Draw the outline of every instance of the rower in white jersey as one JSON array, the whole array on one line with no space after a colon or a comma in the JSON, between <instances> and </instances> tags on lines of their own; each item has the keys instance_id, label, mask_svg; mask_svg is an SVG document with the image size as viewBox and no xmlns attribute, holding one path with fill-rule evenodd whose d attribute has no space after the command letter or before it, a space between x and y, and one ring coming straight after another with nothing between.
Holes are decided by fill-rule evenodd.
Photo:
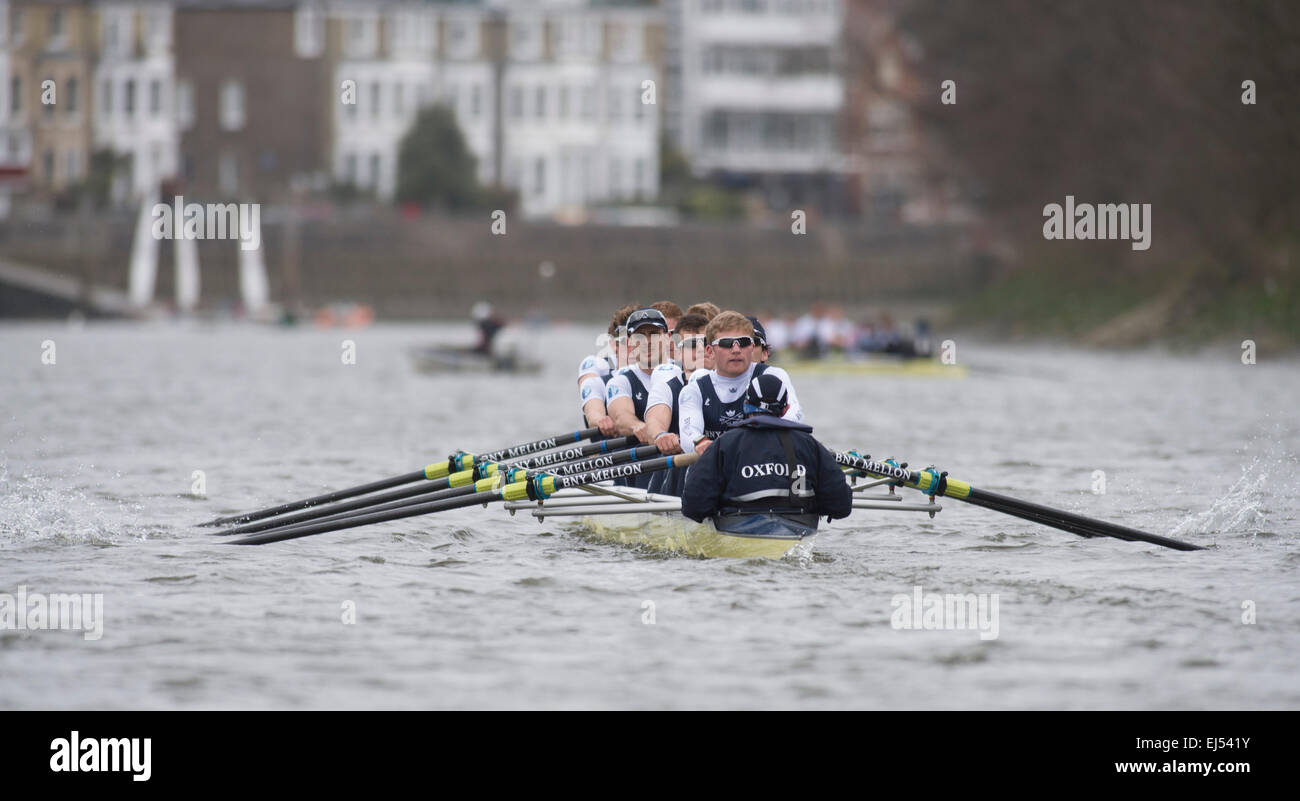
<instances>
[{"instance_id":1,"label":"rower in white jersey","mask_svg":"<svg viewBox=\"0 0 1300 801\"><path fill-rule=\"evenodd\" d=\"M804 420L802 410L789 377L783 369L751 361L755 345L753 324L744 316L731 310L720 314L711 321L706 332L708 342L707 351L714 360L715 369L690 381L681 391L679 397L679 438L682 451L693 449L700 454L731 425L744 419L743 407L750 380L754 375L766 373L779 377L786 386L788 406L782 418L797 422Z\"/></svg>"},{"instance_id":2,"label":"rower in white jersey","mask_svg":"<svg viewBox=\"0 0 1300 801\"><path fill-rule=\"evenodd\" d=\"M597 427L605 437L612 437L615 433L615 425L606 408L606 385L614 373L627 364L627 340L623 334L624 326L629 315L639 307L632 305L626 305L615 311L605 335L597 343L600 349L597 353L584 358L579 367L578 382L580 401L585 427Z\"/></svg>"},{"instance_id":3,"label":"rower in white jersey","mask_svg":"<svg viewBox=\"0 0 1300 801\"><path fill-rule=\"evenodd\" d=\"M628 317L624 328L627 338L627 357L628 365L612 376L606 384L606 402L609 414L613 418L616 433L623 436L632 435L644 440L646 433L645 418L653 370L660 365L669 363L669 329L664 315L656 309L644 308L634 312ZM631 480L633 486L646 488L652 474L644 474Z\"/></svg>"},{"instance_id":4,"label":"rower in white jersey","mask_svg":"<svg viewBox=\"0 0 1300 801\"><path fill-rule=\"evenodd\" d=\"M658 366L653 372L645 418L646 428L640 438L644 443L656 445L663 455L681 453L679 438L678 396L683 387L699 371L713 366L707 355L705 330L709 319L700 314L687 314L680 319L673 333L676 351L680 364L671 363ZM673 495L679 495L684 484L685 468L672 468L654 473L648 486L651 492Z\"/></svg>"}]
</instances>

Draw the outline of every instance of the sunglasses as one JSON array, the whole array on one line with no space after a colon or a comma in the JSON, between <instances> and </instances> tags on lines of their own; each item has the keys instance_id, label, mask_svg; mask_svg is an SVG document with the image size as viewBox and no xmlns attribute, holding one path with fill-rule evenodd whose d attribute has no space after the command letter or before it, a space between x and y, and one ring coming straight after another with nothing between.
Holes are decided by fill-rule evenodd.
<instances>
[{"instance_id":1,"label":"sunglasses","mask_svg":"<svg viewBox=\"0 0 1300 801\"><path fill-rule=\"evenodd\" d=\"M740 337L724 337L713 341L712 346L726 350L730 350L733 347L738 345L741 349L750 347L754 345L754 339L749 336L742 336Z\"/></svg>"},{"instance_id":2,"label":"sunglasses","mask_svg":"<svg viewBox=\"0 0 1300 801\"><path fill-rule=\"evenodd\" d=\"M706 338L703 336L696 336L692 337L686 337L681 339L678 347L685 350L690 350L702 348L706 343Z\"/></svg>"}]
</instances>

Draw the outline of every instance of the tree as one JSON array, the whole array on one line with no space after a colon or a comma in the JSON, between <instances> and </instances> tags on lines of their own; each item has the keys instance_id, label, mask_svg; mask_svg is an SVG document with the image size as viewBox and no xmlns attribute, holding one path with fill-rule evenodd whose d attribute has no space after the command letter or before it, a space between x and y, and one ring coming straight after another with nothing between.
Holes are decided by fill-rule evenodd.
<instances>
[{"instance_id":1,"label":"tree","mask_svg":"<svg viewBox=\"0 0 1300 801\"><path fill-rule=\"evenodd\" d=\"M476 159L469 151L452 111L444 105L435 105L420 111L410 131L402 139L399 150L396 198L399 203L413 203L453 210L466 210L478 206L483 200L483 193L476 177Z\"/></svg>"}]
</instances>

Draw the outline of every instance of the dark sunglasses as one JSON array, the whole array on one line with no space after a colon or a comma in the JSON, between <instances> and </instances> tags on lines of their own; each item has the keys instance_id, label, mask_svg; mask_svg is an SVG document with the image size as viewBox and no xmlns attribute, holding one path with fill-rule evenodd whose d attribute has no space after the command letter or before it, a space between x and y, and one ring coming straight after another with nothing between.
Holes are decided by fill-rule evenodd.
<instances>
[{"instance_id":1,"label":"dark sunglasses","mask_svg":"<svg viewBox=\"0 0 1300 801\"><path fill-rule=\"evenodd\" d=\"M749 336L744 336L740 337L724 337L713 341L712 345L721 349L728 350L737 345L741 348L747 348L754 345L754 339Z\"/></svg>"}]
</instances>

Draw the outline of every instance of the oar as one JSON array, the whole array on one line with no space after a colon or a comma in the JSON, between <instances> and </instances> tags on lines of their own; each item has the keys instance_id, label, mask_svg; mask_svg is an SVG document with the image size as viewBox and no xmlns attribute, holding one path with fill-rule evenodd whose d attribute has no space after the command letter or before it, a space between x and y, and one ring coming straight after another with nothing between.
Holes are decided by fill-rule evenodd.
<instances>
[{"instance_id":1,"label":"oar","mask_svg":"<svg viewBox=\"0 0 1300 801\"><path fill-rule=\"evenodd\" d=\"M896 465L871 460L852 453L843 452L834 454L838 463L875 477L895 479L907 486L927 493L951 498L1087 537L1107 536L1129 541L1141 541L1183 551L1200 550L1204 547L1025 501L973 487L969 484L930 470L911 471Z\"/></svg>"},{"instance_id":2,"label":"oar","mask_svg":"<svg viewBox=\"0 0 1300 801\"><path fill-rule=\"evenodd\" d=\"M215 519L198 525L203 526L216 526L260 520L285 513L353 497L418 481L444 478L454 472L469 468L476 457L468 454L458 454L441 462L432 463L421 470L396 476L390 478L252 512ZM586 439L597 441L603 437L597 427L554 435L478 456L482 460L497 461L555 448L561 445Z\"/></svg>"},{"instance_id":3,"label":"oar","mask_svg":"<svg viewBox=\"0 0 1300 801\"><path fill-rule=\"evenodd\" d=\"M662 457L642 462L632 462L566 476L547 473L539 473L523 480L505 484L464 496L410 505L402 508L342 516L338 519L321 521L248 535L227 543L242 545L264 544L311 535L483 504L497 500L542 500L563 489L580 486L619 477L627 477L692 464L699 458L696 453ZM501 484L497 479L485 479L492 484Z\"/></svg>"},{"instance_id":4,"label":"oar","mask_svg":"<svg viewBox=\"0 0 1300 801\"><path fill-rule=\"evenodd\" d=\"M458 496L476 491L473 486L485 479L489 480L501 471L536 469L564 461L562 466L554 468L553 472L576 472L575 465L590 469L630 461L650 459L659 455L657 448L648 446L626 450L613 450L610 446L631 445L639 442L635 436L613 439L527 458L514 462L478 462L471 468L419 486L309 509L299 513L250 523L212 533L221 536L249 533L294 525L311 520L332 518L343 513L364 509L376 510L395 508L408 499L420 498L419 502ZM576 462L571 460L602 453L609 454ZM556 459L555 454L568 455L568 459ZM447 493L451 489L460 489L468 492Z\"/></svg>"}]
</instances>

